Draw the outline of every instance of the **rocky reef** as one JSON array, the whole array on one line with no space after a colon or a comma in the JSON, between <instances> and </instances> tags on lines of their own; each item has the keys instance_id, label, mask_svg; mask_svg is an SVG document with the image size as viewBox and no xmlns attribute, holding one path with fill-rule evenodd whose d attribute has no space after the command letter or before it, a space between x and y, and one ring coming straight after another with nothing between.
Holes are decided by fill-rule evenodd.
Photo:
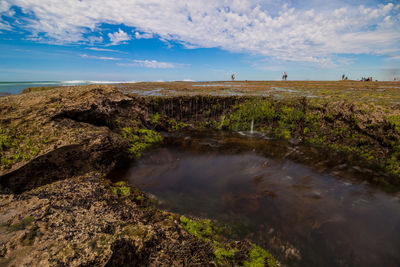
<instances>
[{"instance_id":1,"label":"rocky reef","mask_svg":"<svg viewBox=\"0 0 400 267\"><path fill-rule=\"evenodd\" d=\"M196 87L187 83L148 83L129 85L94 85L71 87L27 89L24 94L0 97L0 264L14 266L128 266L215 265L274 266L279 264L270 253L248 241L232 241L224 237L223 231L210 221L184 217L157 209L154 199L127 184L110 182L107 178L118 165L136 158L152 146L162 143L162 132L207 129L236 131L253 130L272 137L309 145L328 152L339 154L349 160L363 162L362 166L380 173L379 179L366 177L370 182L397 191L400 184L400 104L396 89L385 89L388 96L366 102L362 100L366 90L378 95L379 86L389 86L385 83L353 89L361 85L340 83L330 84L284 84L293 89L276 90L275 84L251 83L239 83L234 94L226 94L233 90L229 84ZM343 92L351 87L351 95Z\"/></svg>"}]
</instances>

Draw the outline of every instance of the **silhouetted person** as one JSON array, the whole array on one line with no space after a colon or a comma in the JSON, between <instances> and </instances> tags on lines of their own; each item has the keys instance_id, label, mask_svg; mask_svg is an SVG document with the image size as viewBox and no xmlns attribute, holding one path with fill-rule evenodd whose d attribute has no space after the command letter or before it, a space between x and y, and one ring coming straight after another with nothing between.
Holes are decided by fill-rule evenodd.
<instances>
[{"instance_id":1,"label":"silhouetted person","mask_svg":"<svg viewBox=\"0 0 400 267\"><path fill-rule=\"evenodd\" d=\"M235 74L232 74L231 76L231 80L234 81L235 79Z\"/></svg>"},{"instance_id":2,"label":"silhouetted person","mask_svg":"<svg viewBox=\"0 0 400 267\"><path fill-rule=\"evenodd\" d=\"M283 75L283 80L285 80L286 82L287 78L287 73L285 71Z\"/></svg>"}]
</instances>

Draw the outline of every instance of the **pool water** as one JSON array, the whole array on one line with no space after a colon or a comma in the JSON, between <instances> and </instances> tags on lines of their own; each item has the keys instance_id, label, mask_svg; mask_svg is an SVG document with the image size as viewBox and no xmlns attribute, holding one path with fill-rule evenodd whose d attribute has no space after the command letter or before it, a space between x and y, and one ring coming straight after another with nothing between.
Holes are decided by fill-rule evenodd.
<instances>
[{"instance_id":1,"label":"pool water","mask_svg":"<svg viewBox=\"0 0 400 267\"><path fill-rule=\"evenodd\" d=\"M400 266L400 196L395 193L387 193L372 186L360 179L364 175L372 175L370 169L364 172L362 168L341 162L326 161L326 154L314 154L310 156L307 148L298 147L282 141L265 139L258 137L244 137L234 134L207 133L198 135L194 134L167 137L164 145L152 151L120 172L120 179L124 178L144 191L153 194L159 199L160 207L178 213L198 217L211 218L228 225L233 229L232 238L247 238L271 251L285 264L291 266Z\"/></svg>"}]
</instances>

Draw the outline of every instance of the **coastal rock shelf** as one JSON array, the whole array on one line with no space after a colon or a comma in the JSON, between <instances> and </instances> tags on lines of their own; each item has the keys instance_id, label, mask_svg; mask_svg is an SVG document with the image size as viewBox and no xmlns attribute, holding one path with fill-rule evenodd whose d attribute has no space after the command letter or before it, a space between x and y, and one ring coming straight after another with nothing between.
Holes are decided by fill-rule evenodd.
<instances>
[{"instance_id":1,"label":"coastal rock shelf","mask_svg":"<svg viewBox=\"0 0 400 267\"><path fill-rule=\"evenodd\" d=\"M243 132L247 134L284 140L293 145L301 145L345 162L360 169L360 178L388 192L397 192L400 184L400 93L389 83L319 82L280 82L191 83L178 82L174 83L144 83L117 85L93 85L70 87L27 89L24 94L0 97L0 184L1 188L0 209L0 264L53 266L58 265L106 265L110 266L137 265L243 265L259 262L273 266L279 263L266 251L248 241L233 241L225 238L223 232L209 222L194 220L158 209L151 197L124 183L112 183L108 179L115 169L139 157L152 147L162 144L164 136L172 132L209 130ZM309 157L298 158L300 162L313 161L312 152ZM211 229L206 234L203 229Z\"/></svg>"}]
</instances>

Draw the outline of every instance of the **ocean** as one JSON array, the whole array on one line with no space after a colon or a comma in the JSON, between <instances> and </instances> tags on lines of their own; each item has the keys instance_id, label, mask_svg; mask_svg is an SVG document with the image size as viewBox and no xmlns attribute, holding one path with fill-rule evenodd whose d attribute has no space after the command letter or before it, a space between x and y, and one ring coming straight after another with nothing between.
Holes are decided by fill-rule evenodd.
<instances>
[{"instance_id":1,"label":"ocean","mask_svg":"<svg viewBox=\"0 0 400 267\"><path fill-rule=\"evenodd\" d=\"M4 96L14 94L18 94L22 92L25 88L32 87L56 86L71 86L75 85L98 84L106 84L123 83L125 82L117 81L119 82L113 81L87 81L78 80L74 81L34 81L12 82L0 82L0 96ZM135 81L130 81L128 82L132 83Z\"/></svg>"}]
</instances>

